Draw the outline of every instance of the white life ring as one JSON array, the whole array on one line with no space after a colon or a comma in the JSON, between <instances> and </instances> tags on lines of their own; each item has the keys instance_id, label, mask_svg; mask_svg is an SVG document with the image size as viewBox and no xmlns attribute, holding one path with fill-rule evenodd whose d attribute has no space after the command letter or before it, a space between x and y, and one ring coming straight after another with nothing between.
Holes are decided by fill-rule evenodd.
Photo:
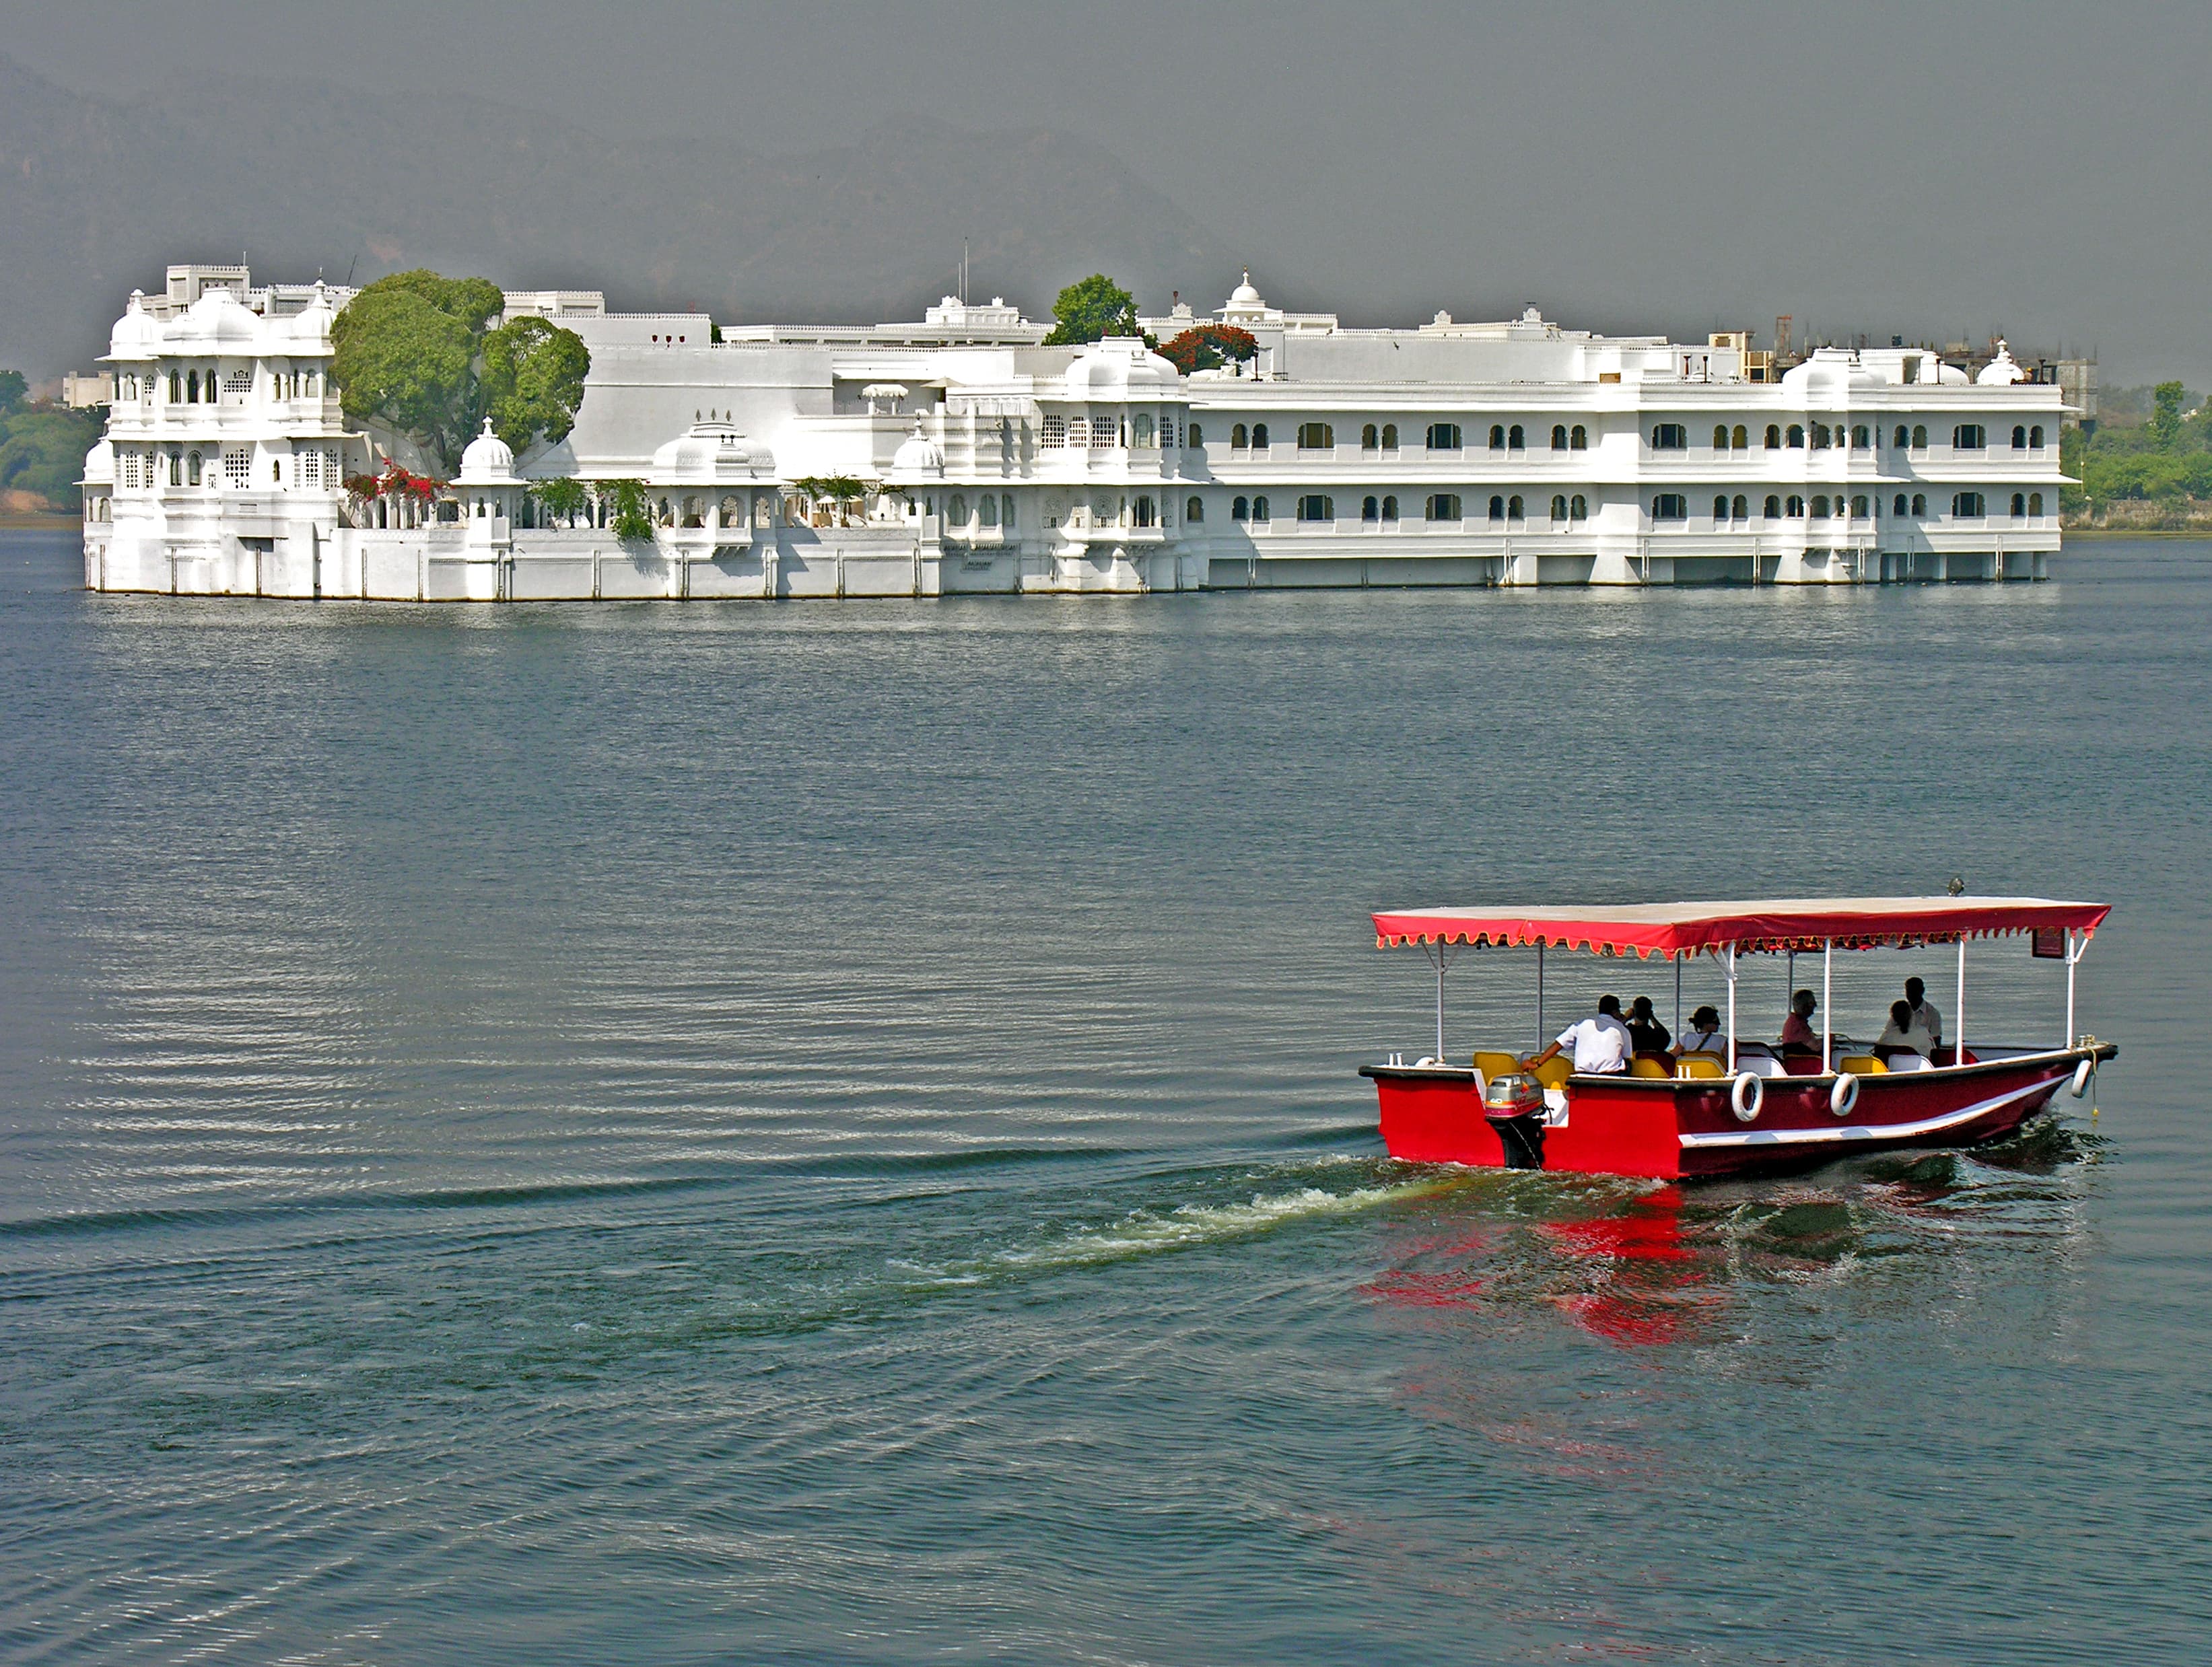
<instances>
[{"instance_id":1,"label":"white life ring","mask_svg":"<svg viewBox=\"0 0 2212 1667\"><path fill-rule=\"evenodd\" d=\"M2077 1065L2072 1076L2070 1086L2070 1095L2078 1100L2085 1095L2094 1072L2094 1059L2084 1058Z\"/></svg>"},{"instance_id":2,"label":"white life ring","mask_svg":"<svg viewBox=\"0 0 2212 1667\"><path fill-rule=\"evenodd\" d=\"M1856 1106L1860 1093L1860 1082L1856 1076L1850 1072L1839 1072L1832 1088L1828 1106L1832 1114L1839 1118L1849 1116Z\"/></svg>"},{"instance_id":3,"label":"white life ring","mask_svg":"<svg viewBox=\"0 0 2212 1667\"><path fill-rule=\"evenodd\" d=\"M1756 1119L1763 1105L1764 1080L1753 1071L1743 1070L1735 1076L1730 1093L1730 1107L1740 1122L1749 1123Z\"/></svg>"}]
</instances>

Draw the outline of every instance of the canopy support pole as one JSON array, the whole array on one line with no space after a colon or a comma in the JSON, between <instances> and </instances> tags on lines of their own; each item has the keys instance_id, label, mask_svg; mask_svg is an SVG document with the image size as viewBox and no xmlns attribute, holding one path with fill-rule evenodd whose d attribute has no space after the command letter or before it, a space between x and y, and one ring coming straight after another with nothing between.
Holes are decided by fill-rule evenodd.
<instances>
[{"instance_id":1,"label":"canopy support pole","mask_svg":"<svg viewBox=\"0 0 2212 1667\"><path fill-rule=\"evenodd\" d=\"M1432 957L1426 943L1422 945L1424 955L1432 960L1436 971L1437 996L1436 1005L1436 1046L1434 1058L1440 1065L1444 1060L1444 974L1450 955L1450 946L1441 939L1437 943Z\"/></svg>"},{"instance_id":2,"label":"canopy support pole","mask_svg":"<svg viewBox=\"0 0 2212 1667\"><path fill-rule=\"evenodd\" d=\"M1677 952L1674 955L1674 1032L1676 1040L1680 1040L1682 1026L1681 997L1682 979L1680 954ZM2069 1009L2069 1029L2070 1026L2070 1012Z\"/></svg>"},{"instance_id":3,"label":"canopy support pole","mask_svg":"<svg viewBox=\"0 0 2212 1667\"><path fill-rule=\"evenodd\" d=\"M1821 1070L1824 1076L1831 1070L1832 1049L1831 1006L1832 959L1832 939L1824 940L1821 1009L1823 1018Z\"/></svg>"},{"instance_id":4,"label":"canopy support pole","mask_svg":"<svg viewBox=\"0 0 2212 1667\"><path fill-rule=\"evenodd\" d=\"M1736 1028L1736 945L1731 943L1727 946L1725 968L1729 991L1728 1025L1729 1028L1728 1057L1728 1071L1733 1076L1737 1067Z\"/></svg>"},{"instance_id":5,"label":"canopy support pole","mask_svg":"<svg viewBox=\"0 0 2212 1667\"><path fill-rule=\"evenodd\" d=\"M2069 1049L2077 1045L2075 967L2087 949L2088 938L2070 927L2067 931L2067 997L2065 1046Z\"/></svg>"},{"instance_id":6,"label":"canopy support pole","mask_svg":"<svg viewBox=\"0 0 2212 1667\"><path fill-rule=\"evenodd\" d=\"M1964 991L1966 980L1966 936L1962 930L1959 937L1956 1000L1953 1049L1954 1067L1966 1064L1966 1052L1964 1033Z\"/></svg>"},{"instance_id":7,"label":"canopy support pole","mask_svg":"<svg viewBox=\"0 0 2212 1667\"><path fill-rule=\"evenodd\" d=\"M1540 938L1537 945L1538 955L1536 992L1536 1051L1540 1052L1546 1044L1546 1029L1544 1014L1545 978L1545 943Z\"/></svg>"}]
</instances>

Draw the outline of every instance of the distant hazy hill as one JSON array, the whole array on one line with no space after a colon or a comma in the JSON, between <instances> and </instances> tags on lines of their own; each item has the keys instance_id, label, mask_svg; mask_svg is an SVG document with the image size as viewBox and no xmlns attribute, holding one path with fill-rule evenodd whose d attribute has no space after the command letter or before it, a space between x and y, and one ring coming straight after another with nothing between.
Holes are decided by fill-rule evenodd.
<instances>
[{"instance_id":1,"label":"distant hazy hill","mask_svg":"<svg viewBox=\"0 0 2212 1667\"><path fill-rule=\"evenodd\" d=\"M1041 317L1061 283L1104 269L1163 305L1167 287L1224 291L1235 276L1228 253L1194 219L1091 141L1050 130L976 134L914 116L896 118L824 149L763 157L717 139L711 110L699 112L700 134L677 143L615 144L555 118L481 100L345 85L197 78L157 94L117 101L75 94L0 55L0 361L41 375L88 364L131 288L155 288L172 260L235 261L242 249L261 278L368 277L416 264L481 273L511 286L605 288L617 306L705 307L723 318L866 321L906 315L951 288L963 234L971 239L975 294L1004 294ZM825 105L823 136L850 134L856 118Z\"/></svg>"}]
</instances>

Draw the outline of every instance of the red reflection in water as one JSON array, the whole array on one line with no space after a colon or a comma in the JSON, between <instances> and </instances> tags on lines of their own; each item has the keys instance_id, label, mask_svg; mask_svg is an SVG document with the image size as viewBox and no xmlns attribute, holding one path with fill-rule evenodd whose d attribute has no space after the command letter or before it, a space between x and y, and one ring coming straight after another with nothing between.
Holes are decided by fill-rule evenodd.
<instances>
[{"instance_id":1,"label":"red reflection in water","mask_svg":"<svg viewBox=\"0 0 2212 1667\"><path fill-rule=\"evenodd\" d=\"M1544 1224L1538 1230L1557 1251L1578 1260L1605 1264L1600 1289L1554 1297L1555 1305L1589 1334L1626 1346L1644 1347L1676 1343L1714 1298L1705 1291L1690 1249L1682 1241L1680 1189L1670 1185L1639 1197L1616 1215L1584 1221Z\"/></svg>"}]
</instances>

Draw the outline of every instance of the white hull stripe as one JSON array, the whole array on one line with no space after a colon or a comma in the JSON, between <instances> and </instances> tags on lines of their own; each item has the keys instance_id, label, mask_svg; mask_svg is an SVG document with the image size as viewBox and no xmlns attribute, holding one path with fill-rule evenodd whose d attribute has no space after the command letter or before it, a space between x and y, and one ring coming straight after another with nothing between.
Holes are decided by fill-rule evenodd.
<instances>
[{"instance_id":1,"label":"white hull stripe","mask_svg":"<svg viewBox=\"0 0 2212 1667\"><path fill-rule=\"evenodd\" d=\"M1914 1137L1962 1125L2026 1097L2051 1089L2060 1079L2051 1076L1942 1115L1916 1122L1884 1125L1862 1125L1712 1133L1682 1133L1678 1137L1683 1149L1726 1148L1802 1143L1837 1143L1884 1141Z\"/></svg>"}]
</instances>

